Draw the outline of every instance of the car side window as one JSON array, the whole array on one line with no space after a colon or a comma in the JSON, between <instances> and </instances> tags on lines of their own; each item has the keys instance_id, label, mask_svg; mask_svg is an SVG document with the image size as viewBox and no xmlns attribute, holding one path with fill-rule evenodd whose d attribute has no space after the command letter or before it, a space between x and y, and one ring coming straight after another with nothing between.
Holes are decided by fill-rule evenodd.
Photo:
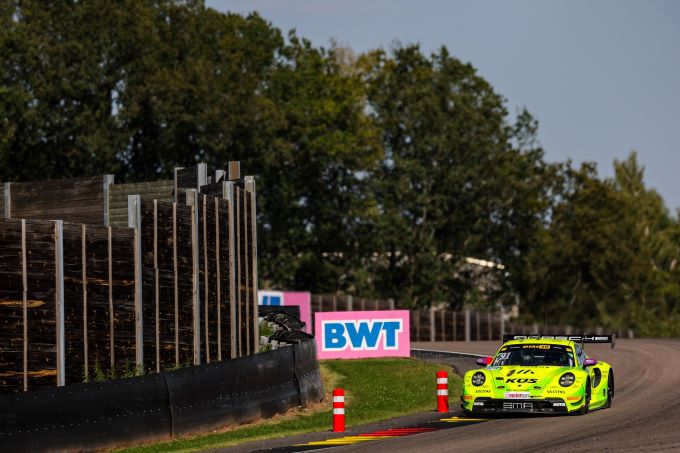
<instances>
[{"instance_id":1,"label":"car side window","mask_svg":"<svg viewBox=\"0 0 680 453\"><path fill-rule=\"evenodd\" d=\"M583 366L583 365L585 361L585 354L581 348L577 345L575 347L576 349L578 366Z\"/></svg>"}]
</instances>

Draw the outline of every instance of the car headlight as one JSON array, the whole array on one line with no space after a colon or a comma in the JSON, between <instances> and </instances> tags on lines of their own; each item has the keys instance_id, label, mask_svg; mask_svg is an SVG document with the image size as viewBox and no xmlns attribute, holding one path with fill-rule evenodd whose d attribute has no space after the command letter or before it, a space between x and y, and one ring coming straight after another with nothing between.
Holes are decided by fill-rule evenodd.
<instances>
[{"instance_id":1,"label":"car headlight","mask_svg":"<svg viewBox=\"0 0 680 453\"><path fill-rule=\"evenodd\" d=\"M476 372L472 377L471 381L474 386L480 386L484 384L486 379L484 373L480 372Z\"/></svg>"},{"instance_id":2,"label":"car headlight","mask_svg":"<svg viewBox=\"0 0 680 453\"><path fill-rule=\"evenodd\" d=\"M575 381L575 376L571 373L565 373L565 374L561 376L559 380L559 384L563 387L568 387L572 385Z\"/></svg>"}]
</instances>

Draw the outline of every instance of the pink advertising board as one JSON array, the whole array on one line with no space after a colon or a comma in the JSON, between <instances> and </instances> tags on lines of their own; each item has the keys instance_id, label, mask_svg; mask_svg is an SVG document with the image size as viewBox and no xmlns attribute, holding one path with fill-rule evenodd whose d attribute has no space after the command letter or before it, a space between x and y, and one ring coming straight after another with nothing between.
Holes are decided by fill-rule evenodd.
<instances>
[{"instance_id":1,"label":"pink advertising board","mask_svg":"<svg viewBox=\"0 0 680 453\"><path fill-rule=\"evenodd\" d=\"M308 292L294 292L278 291L260 290L258 293L258 305L277 306L298 306L300 310L300 319L306 324L305 331L312 334L311 308L311 294Z\"/></svg>"},{"instance_id":2,"label":"pink advertising board","mask_svg":"<svg viewBox=\"0 0 680 453\"><path fill-rule=\"evenodd\" d=\"M409 310L389 310L383 311L315 312L315 339L317 343L317 354L319 359L348 359L386 357L410 357L410 337Z\"/></svg>"}]
</instances>

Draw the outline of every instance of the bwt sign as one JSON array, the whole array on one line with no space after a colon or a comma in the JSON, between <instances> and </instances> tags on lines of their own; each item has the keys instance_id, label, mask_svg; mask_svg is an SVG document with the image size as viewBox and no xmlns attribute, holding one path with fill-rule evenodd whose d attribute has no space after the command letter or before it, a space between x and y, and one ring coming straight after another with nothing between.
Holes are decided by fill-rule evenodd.
<instances>
[{"instance_id":1,"label":"bwt sign","mask_svg":"<svg viewBox=\"0 0 680 453\"><path fill-rule=\"evenodd\" d=\"M404 310L384 311L323 312L315 313L315 329L318 357L322 359L329 359L340 358L347 359L377 357L406 357L410 356L409 312Z\"/></svg>"}]
</instances>

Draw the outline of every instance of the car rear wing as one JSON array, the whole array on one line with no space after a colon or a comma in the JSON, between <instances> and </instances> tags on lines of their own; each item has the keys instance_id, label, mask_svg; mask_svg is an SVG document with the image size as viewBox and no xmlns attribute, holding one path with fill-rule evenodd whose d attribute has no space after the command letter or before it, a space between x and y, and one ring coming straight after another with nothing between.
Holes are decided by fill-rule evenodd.
<instances>
[{"instance_id":1,"label":"car rear wing","mask_svg":"<svg viewBox=\"0 0 680 453\"><path fill-rule=\"evenodd\" d=\"M610 343L613 350L615 343L615 334L605 335L588 334L578 335L567 334L563 335L523 335L505 334L502 339L503 343L514 340L534 339L538 340L543 339L566 340L572 341L583 344L588 343L594 343L599 344L606 343Z\"/></svg>"}]
</instances>

